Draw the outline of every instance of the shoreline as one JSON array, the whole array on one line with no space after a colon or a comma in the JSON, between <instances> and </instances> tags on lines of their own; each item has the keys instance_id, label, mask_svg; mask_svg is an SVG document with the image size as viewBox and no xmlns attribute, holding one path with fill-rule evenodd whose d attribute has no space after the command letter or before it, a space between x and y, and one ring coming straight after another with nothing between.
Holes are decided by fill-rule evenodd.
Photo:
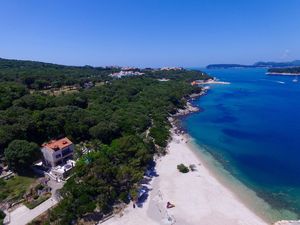
<instances>
[{"instance_id":1,"label":"shoreline","mask_svg":"<svg viewBox=\"0 0 300 225\"><path fill-rule=\"evenodd\" d=\"M199 85L214 84L219 84L226 85L231 84L230 82L220 81L218 79L214 78L206 80L197 80L190 83L193 85Z\"/></svg>"},{"instance_id":2,"label":"shoreline","mask_svg":"<svg viewBox=\"0 0 300 225\"><path fill-rule=\"evenodd\" d=\"M245 184L235 177L227 170L223 167L222 163L217 160L205 147L198 144L195 139L187 133L186 129L182 126L181 122L181 118L187 116L191 113L197 112L202 110L198 106L194 106L191 102L191 100L194 100L203 95L207 94L210 88L207 88L202 91L200 95L195 98L187 98L186 112L180 114L180 113L173 116L171 122L175 128L180 130L181 134L187 137L189 141L189 146L190 150L194 153L197 158L204 163L209 172L226 188L234 194L238 199L242 203L251 211L253 212L263 220L269 224L278 225L300 225L300 220L282 219L285 218L290 218L297 217L294 212L289 211L284 209L279 210L272 208L272 206L262 198L258 196L255 191L250 188Z\"/></svg>"},{"instance_id":3,"label":"shoreline","mask_svg":"<svg viewBox=\"0 0 300 225\"><path fill-rule=\"evenodd\" d=\"M294 212L289 211L284 209L279 210L272 208L272 206L261 197L257 196L256 192L235 177L228 171L224 168L222 164L216 159L214 157L205 147L199 145L192 136L189 135L181 123L181 118L187 116L191 113L197 112L202 110L197 106L195 106L189 101L194 100L203 95L207 94L207 91L211 88L207 87L209 88L203 90L195 99L191 97L187 98L187 104L184 113L178 113L172 117L170 122L172 123L173 128L179 129L182 135L184 135L188 138L189 142L189 149L194 153L197 158L205 164L205 166L212 175L214 177L226 188L236 196L241 203L245 205L249 210L253 212L265 222L269 224L278 225L300 225L300 220L282 219L288 217L297 217Z\"/></svg>"},{"instance_id":4,"label":"shoreline","mask_svg":"<svg viewBox=\"0 0 300 225\"><path fill-rule=\"evenodd\" d=\"M273 72L268 72L265 74L269 75L273 75L277 76L275 75L280 76L296 76L300 75L300 73L287 73Z\"/></svg>"},{"instance_id":5,"label":"shoreline","mask_svg":"<svg viewBox=\"0 0 300 225\"><path fill-rule=\"evenodd\" d=\"M185 134L190 138L190 147L197 157L199 157L205 166L218 181L219 182L235 195L236 198L240 201L250 210L258 216L263 220L269 224L278 225L300 225L300 220L290 219L286 218L296 218L297 216L294 212L284 209L276 209L272 207L272 205L265 201L262 197L258 196L256 192L234 176L227 170L223 167L222 163L217 160L205 147L198 144L196 142L189 134Z\"/></svg>"},{"instance_id":6,"label":"shoreline","mask_svg":"<svg viewBox=\"0 0 300 225\"><path fill-rule=\"evenodd\" d=\"M194 153L202 162L211 174L217 181L231 192L245 207L256 215L268 224L272 224L277 220L270 216L271 206L267 203L261 198L256 195L255 191L249 188L244 184L236 178L228 171L224 168L222 164L211 155L209 151L208 151L203 147L197 144L195 140L187 134L191 140L189 144L190 148Z\"/></svg>"}]
</instances>

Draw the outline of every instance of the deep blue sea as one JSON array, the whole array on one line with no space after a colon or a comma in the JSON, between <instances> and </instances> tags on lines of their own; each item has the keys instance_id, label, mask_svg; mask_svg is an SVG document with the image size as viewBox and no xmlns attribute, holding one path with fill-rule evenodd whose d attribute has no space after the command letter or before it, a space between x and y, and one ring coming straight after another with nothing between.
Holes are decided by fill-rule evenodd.
<instances>
[{"instance_id":1,"label":"deep blue sea","mask_svg":"<svg viewBox=\"0 0 300 225\"><path fill-rule=\"evenodd\" d=\"M213 85L206 95L192 102L201 108L201 112L191 114L182 119L182 125L200 146L205 146L207 151L222 164L225 169L267 202L275 209L283 209L292 211L296 217L300 217L300 82L296 83L292 81L294 77L280 76L266 76L266 69L219 69L215 70L203 70L209 74L223 81L230 81L230 85Z\"/></svg>"}]
</instances>

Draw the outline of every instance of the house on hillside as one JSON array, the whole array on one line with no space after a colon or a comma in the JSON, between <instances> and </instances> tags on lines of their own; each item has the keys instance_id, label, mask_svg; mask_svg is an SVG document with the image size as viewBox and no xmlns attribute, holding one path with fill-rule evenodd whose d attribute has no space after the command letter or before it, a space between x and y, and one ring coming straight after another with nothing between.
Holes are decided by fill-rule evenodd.
<instances>
[{"instance_id":1,"label":"house on hillside","mask_svg":"<svg viewBox=\"0 0 300 225\"><path fill-rule=\"evenodd\" d=\"M87 81L89 82L85 82L83 85L83 88L88 89L89 89L95 86L93 82L91 81Z\"/></svg>"},{"instance_id":2,"label":"house on hillside","mask_svg":"<svg viewBox=\"0 0 300 225\"><path fill-rule=\"evenodd\" d=\"M55 166L66 164L67 161L73 158L74 149L74 145L67 137L57 140L53 140L47 143L43 144L41 149L43 156L45 165L51 167L57 167Z\"/></svg>"}]
</instances>

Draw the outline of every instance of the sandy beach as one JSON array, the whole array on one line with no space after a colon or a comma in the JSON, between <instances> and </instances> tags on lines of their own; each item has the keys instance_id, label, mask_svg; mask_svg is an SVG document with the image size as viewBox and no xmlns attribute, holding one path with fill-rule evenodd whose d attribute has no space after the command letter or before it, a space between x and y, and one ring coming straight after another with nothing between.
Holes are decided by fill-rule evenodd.
<instances>
[{"instance_id":1,"label":"sandy beach","mask_svg":"<svg viewBox=\"0 0 300 225\"><path fill-rule=\"evenodd\" d=\"M202 164L201 160L193 151L187 143L188 141L186 136L175 134L173 130L172 135L172 140L169 144L166 156L157 159L156 172L157 174L147 186L149 189L148 197L143 204L135 208L131 204L120 214L116 215L112 218L101 224L108 225L150 225L161 224L196 225L264 225L268 224L250 210L228 189L220 183L206 167ZM182 163L188 166L192 164L196 167L195 171L184 174L177 171L177 165ZM167 209L167 202L174 204L175 208Z\"/></svg>"}]
</instances>

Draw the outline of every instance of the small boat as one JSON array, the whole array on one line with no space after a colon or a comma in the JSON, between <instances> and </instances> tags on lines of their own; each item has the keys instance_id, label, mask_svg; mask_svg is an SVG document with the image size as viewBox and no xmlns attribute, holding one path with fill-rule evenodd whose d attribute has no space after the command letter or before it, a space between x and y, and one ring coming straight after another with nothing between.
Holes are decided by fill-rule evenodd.
<instances>
[{"instance_id":1,"label":"small boat","mask_svg":"<svg viewBox=\"0 0 300 225\"><path fill-rule=\"evenodd\" d=\"M296 74L296 77L291 81L295 82L298 82L298 76Z\"/></svg>"}]
</instances>

